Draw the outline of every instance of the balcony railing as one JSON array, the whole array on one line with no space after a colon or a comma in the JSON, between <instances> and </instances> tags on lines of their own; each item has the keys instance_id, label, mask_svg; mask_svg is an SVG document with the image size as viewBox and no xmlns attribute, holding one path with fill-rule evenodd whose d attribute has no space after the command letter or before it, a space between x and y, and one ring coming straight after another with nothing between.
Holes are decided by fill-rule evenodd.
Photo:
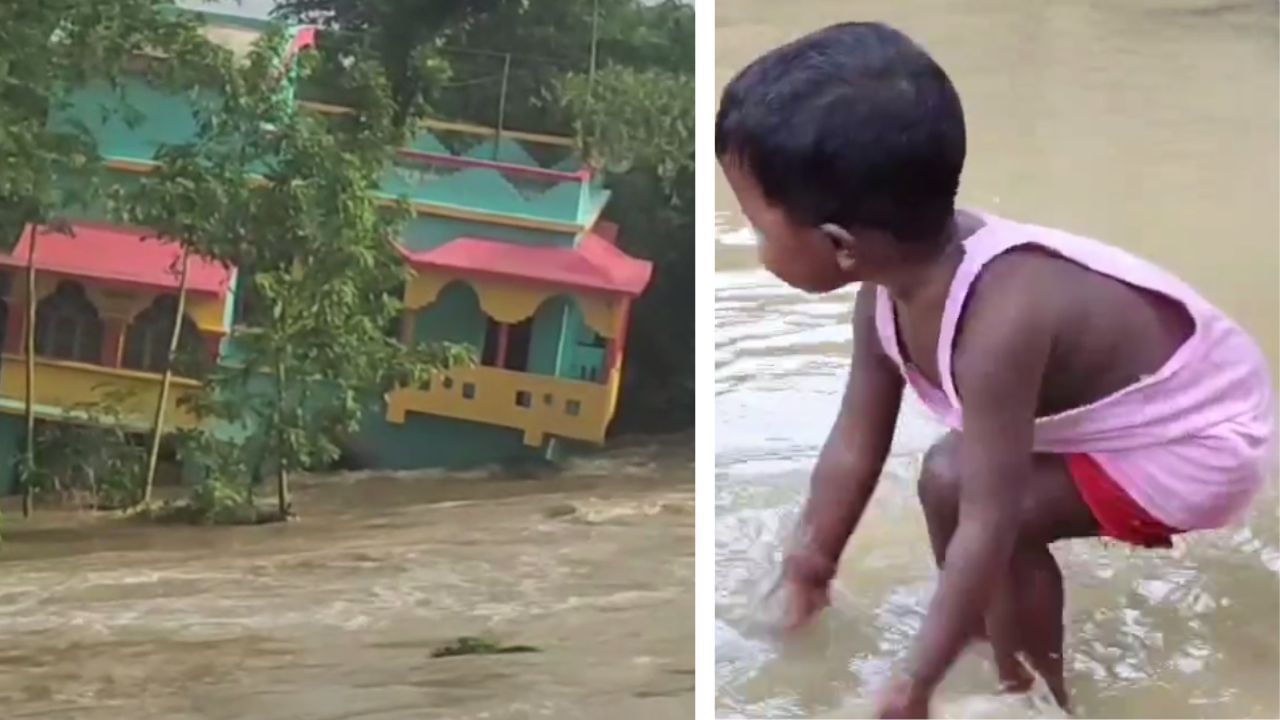
<instances>
[{"instance_id":1,"label":"balcony railing","mask_svg":"<svg viewBox=\"0 0 1280 720\"><path fill-rule=\"evenodd\" d=\"M37 358L34 397L37 415L50 419L118 425L137 430L149 429L153 420L161 382L161 375L74 362ZM21 412L26 400L25 360L23 356L5 354L0 362L0 412ZM199 390L197 381L175 377L172 382L168 402L166 426L185 428L194 426L197 420L178 402L184 397Z\"/></svg>"},{"instance_id":2,"label":"balcony railing","mask_svg":"<svg viewBox=\"0 0 1280 720\"><path fill-rule=\"evenodd\" d=\"M525 445L540 447L547 435L603 443L616 400L616 382L605 384L579 381L489 367L475 367L451 371L445 375L434 377L420 388L404 388L393 391L387 395L387 422L402 424L409 412L423 413L507 427L523 431Z\"/></svg>"}]
</instances>

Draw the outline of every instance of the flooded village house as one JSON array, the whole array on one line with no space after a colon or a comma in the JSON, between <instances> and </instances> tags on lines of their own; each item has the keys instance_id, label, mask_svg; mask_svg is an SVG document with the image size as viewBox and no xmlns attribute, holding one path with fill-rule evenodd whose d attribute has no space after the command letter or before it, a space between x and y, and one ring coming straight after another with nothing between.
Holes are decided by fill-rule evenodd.
<instances>
[{"instance_id":1,"label":"flooded village house","mask_svg":"<svg viewBox=\"0 0 1280 720\"><path fill-rule=\"evenodd\" d=\"M649 283L651 264L625 255L615 244L618 229L600 219L610 196L601 176L581 161L572 138L536 134L455 118L424 121L409 146L397 152L380 188L387 200L404 199L412 209L398 248L410 268L399 331L404 342L455 342L474 347L477 365L433 378L419 387L392 389L370 413L346 450L364 466L378 468L462 467L490 462L553 457L569 442L602 443L616 407L631 303ZM149 429L159 392L179 284L179 245L155 240L149 230L115 223L105 210L71 218L70 228L36 228L35 413L42 422L87 422L83 407L113 397L119 422L144 433ZM140 75L120 78L125 99L141 116L138 123L103 117L100 106L119 100L108 86L88 85L78 91L71 112L93 132L113 183L125 183L155 167L158 148L194 138L195 125L188 99L151 88ZM27 227L9 254L0 256L3 269L3 358L0 362L0 491L13 492L25 428L25 270L32 250ZM198 258L191 262L178 356L223 363L234 357L234 329L245 323L246 273ZM209 38L241 51L269 29L263 21L202 12ZM167 429L189 427L197 420L183 408L182 396L199 391L197 375L176 364ZM285 72L285 90L303 112L340 113L344 107L308 101L295 72ZM284 63L315 46L316 28L293 27Z\"/></svg>"}]
</instances>

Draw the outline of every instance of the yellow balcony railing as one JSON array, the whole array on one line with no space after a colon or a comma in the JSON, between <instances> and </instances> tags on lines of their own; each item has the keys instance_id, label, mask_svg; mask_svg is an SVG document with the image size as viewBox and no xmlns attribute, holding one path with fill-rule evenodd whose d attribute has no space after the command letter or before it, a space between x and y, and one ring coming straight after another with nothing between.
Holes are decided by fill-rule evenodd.
<instances>
[{"instance_id":1,"label":"yellow balcony railing","mask_svg":"<svg viewBox=\"0 0 1280 720\"><path fill-rule=\"evenodd\" d=\"M547 435L603 443L616 400L616 379L609 384L594 383L487 367L475 367L451 371L446 375L434 377L423 388L401 388L387 394L387 422L402 424L408 412L417 412L513 428L523 431L525 445L540 446Z\"/></svg>"},{"instance_id":2,"label":"yellow balcony railing","mask_svg":"<svg viewBox=\"0 0 1280 720\"><path fill-rule=\"evenodd\" d=\"M96 422L116 424L139 430L149 429L153 421L161 380L161 375L75 362L38 358L36 362L34 404L38 417L79 422ZM5 354L0 365L0 412L13 413L22 412L26 398L25 357ZM170 390L165 426L186 428L195 425L195 418L178 403L181 398L200 389L197 382L183 378L174 378Z\"/></svg>"}]
</instances>

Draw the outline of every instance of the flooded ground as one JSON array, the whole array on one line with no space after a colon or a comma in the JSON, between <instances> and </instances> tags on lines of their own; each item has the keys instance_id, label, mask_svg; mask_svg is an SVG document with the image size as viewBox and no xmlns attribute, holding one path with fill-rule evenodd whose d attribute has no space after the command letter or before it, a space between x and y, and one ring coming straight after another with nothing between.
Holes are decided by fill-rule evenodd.
<instances>
[{"instance_id":1,"label":"flooded ground","mask_svg":"<svg viewBox=\"0 0 1280 720\"><path fill-rule=\"evenodd\" d=\"M691 443L685 439L578 460L553 477L502 479L490 473L445 477L420 475L319 477L300 482L295 500L303 520L286 525L234 528L160 527L48 512L27 524L8 514L0 565L0 715L6 718L139 719L366 720L580 718L685 719L693 713L693 508ZM490 635L504 643L534 645L541 653L431 659L432 650L462 635Z\"/></svg>"},{"instance_id":2,"label":"flooded ground","mask_svg":"<svg viewBox=\"0 0 1280 720\"><path fill-rule=\"evenodd\" d=\"M833 21L876 18L897 25L925 44L951 74L965 103L970 133L970 159L962 189L963 204L1098 236L1157 260L1191 281L1257 335L1275 364L1280 301L1277 249L1277 14L1274 2L1197 2L1193 0L973 0L945 3L922 0L800 0L791 3L739 0L717 6L717 79L720 84L766 48ZM814 300L785 288L757 267L751 242L722 179L718 179L719 238L716 284L716 687L721 717L867 716L878 684L895 668L920 624L935 576L913 487L922 452L941 432L911 397L881 486L842 564L835 603L811 637L790 647L777 645L763 626L761 598L776 571L778 540L803 500L811 465L835 412L848 362L851 291ZM1242 526L1186 539L1170 552L1138 552L1082 540L1057 549L1067 581L1069 676L1082 717L1280 717L1280 540L1273 483ZM1028 698L994 698L990 664L976 653L963 660L941 691L934 711L949 717L1054 717L1040 693Z\"/></svg>"}]
</instances>

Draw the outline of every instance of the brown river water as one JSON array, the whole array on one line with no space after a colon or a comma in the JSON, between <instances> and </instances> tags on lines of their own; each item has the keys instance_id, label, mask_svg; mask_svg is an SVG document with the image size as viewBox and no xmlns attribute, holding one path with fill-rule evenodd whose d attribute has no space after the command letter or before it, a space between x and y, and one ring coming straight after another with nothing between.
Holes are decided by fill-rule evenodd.
<instances>
[{"instance_id":1,"label":"brown river water","mask_svg":"<svg viewBox=\"0 0 1280 720\"><path fill-rule=\"evenodd\" d=\"M584 719L661 720L693 716L693 518L692 443L686 438L618 449L574 461L556 473L520 478L501 473L318 476L299 481L295 503L303 518L287 525L228 528L161 527L81 514L47 512L26 523L7 512L0 556L0 718L255 720ZM536 646L538 653L432 659L431 651L461 635L489 635L505 643Z\"/></svg>"},{"instance_id":2,"label":"brown river water","mask_svg":"<svg viewBox=\"0 0 1280 720\"><path fill-rule=\"evenodd\" d=\"M1277 12L1275 2L1190 0L794 0L722 0L717 5L716 76L720 86L762 50L841 19L877 19L896 25L924 44L951 74L965 104L970 134L970 159L962 187L963 204L1103 238L1154 259L1188 279L1254 333L1275 364L1278 327L1278 129ZM780 540L803 500L810 466L834 416L849 357L851 291L813 299L786 288L757 267L751 237L722 178L717 177L716 311L716 706L720 717L866 717L878 686L900 661L921 621L935 577L913 485L923 451L941 432L914 399L908 401L884 480L843 562L833 606L808 638L787 646L772 640L766 591L775 577ZM1056 550L1067 580L1069 678L1081 717L1280 717L1280 538L1274 482L1240 526L1188 538L1167 552L1132 551L1090 540L1066 544ZM1056 717L1041 690L1027 697L995 697L991 664L977 651L963 659L941 690L934 711L948 717Z\"/></svg>"}]
</instances>

